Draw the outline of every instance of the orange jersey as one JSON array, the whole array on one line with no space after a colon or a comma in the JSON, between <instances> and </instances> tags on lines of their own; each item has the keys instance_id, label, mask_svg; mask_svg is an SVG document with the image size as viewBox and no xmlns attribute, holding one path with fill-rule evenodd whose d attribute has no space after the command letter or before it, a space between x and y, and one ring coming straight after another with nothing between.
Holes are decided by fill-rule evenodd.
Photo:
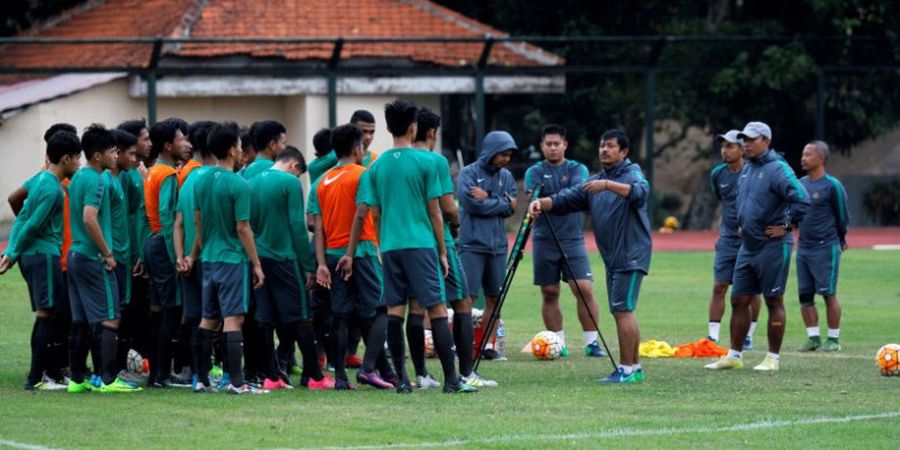
<instances>
[{"instance_id":1,"label":"orange jersey","mask_svg":"<svg viewBox=\"0 0 900 450\"><path fill-rule=\"evenodd\" d=\"M64 197L63 225L63 238L61 248L61 257L60 262L62 271L67 271L67 254L72 242L70 218L70 208L68 190L70 182L70 178L65 178L62 182L65 194Z\"/></svg>"},{"instance_id":2,"label":"orange jersey","mask_svg":"<svg viewBox=\"0 0 900 450\"><path fill-rule=\"evenodd\" d=\"M179 189L182 186L189 175L193 170L202 166L201 162L191 159L181 168L177 171L178 185Z\"/></svg>"},{"instance_id":3,"label":"orange jersey","mask_svg":"<svg viewBox=\"0 0 900 450\"><path fill-rule=\"evenodd\" d=\"M160 199L160 191L165 180L170 176L177 175L176 169L161 162L157 162L148 171L144 192L146 212L151 231L156 234L162 230L162 226L159 215Z\"/></svg>"},{"instance_id":4,"label":"orange jersey","mask_svg":"<svg viewBox=\"0 0 900 450\"><path fill-rule=\"evenodd\" d=\"M324 232L326 237L326 249L338 249L348 246L350 233L357 206L356 199L360 176L366 169L358 164L349 164L332 168L320 177L316 189L316 195ZM376 237L371 213L369 212L364 223L360 238L361 241L375 241Z\"/></svg>"}]
</instances>

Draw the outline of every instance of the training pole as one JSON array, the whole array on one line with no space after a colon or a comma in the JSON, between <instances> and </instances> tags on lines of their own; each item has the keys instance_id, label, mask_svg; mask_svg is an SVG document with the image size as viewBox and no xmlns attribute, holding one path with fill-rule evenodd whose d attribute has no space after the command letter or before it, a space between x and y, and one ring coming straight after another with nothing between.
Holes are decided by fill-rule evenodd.
<instances>
[{"instance_id":1,"label":"training pole","mask_svg":"<svg viewBox=\"0 0 900 450\"><path fill-rule=\"evenodd\" d=\"M615 370L619 369L614 360L607 344L600 330L599 323L592 313L585 297L579 285L572 269L567 255L564 250L548 214L544 212L543 216L550 230L554 241L563 259L563 265L568 274L569 279L574 284L577 295L585 308L592 323L598 331L598 335L607 353L608 357Z\"/></svg>"},{"instance_id":2,"label":"training pole","mask_svg":"<svg viewBox=\"0 0 900 450\"><path fill-rule=\"evenodd\" d=\"M505 272L505 276L501 290L500 296L491 311L491 317L488 323L483 325L483 329L482 338L474 361L473 372L477 372L482 356L487 344L493 337L488 333L499 320L499 315L509 291L518 265L523 256L524 250L533 225L533 217L527 211L519 227L513 249L507 260ZM542 185L540 185L534 191L529 199L529 203L539 195Z\"/></svg>"}]
</instances>

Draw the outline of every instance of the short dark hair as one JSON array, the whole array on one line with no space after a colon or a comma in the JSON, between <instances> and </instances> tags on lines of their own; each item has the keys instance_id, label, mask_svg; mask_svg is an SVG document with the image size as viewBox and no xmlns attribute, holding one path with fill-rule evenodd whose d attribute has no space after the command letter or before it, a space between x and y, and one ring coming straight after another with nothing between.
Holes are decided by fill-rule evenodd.
<instances>
[{"instance_id":1,"label":"short dark hair","mask_svg":"<svg viewBox=\"0 0 900 450\"><path fill-rule=\"evenodd\" d=\"M416 114L417 130L415 141L425 141L427 138L427 133L432 129L437 130L441 125L441 117L435 113L430 109L426 107L421 107Z\"/></svg>"},{"instance_id":2,"label":"short dark hair","mask_svg":"<svg viewBox=\"0 0 900 450\"><path fill-rule=\"evenodd\" d=\"M363 135L361 130L356 126L352 124L345 124L337 127L331 131L331 146L334 150L337 157L342 158L349 156L356 145L361 143Z\"/></svg>"},{"instance_id":3,"label":"short dark hair","mask_svg":"<svg viewBox=\"0 0 900 450\"><path fill-rule=\"evenodd\" d=\"M150 128L149 133L152 144L149 157L152 160L157 158L163 149L165 144L174 142L177 130L180 130L186 137L188 133L188 124L183 120L179 118L168 118L155 124Z\"/></svg>"},{"instance_id":4,"label":"short dark hair","mask_svg":"<svg viewBox=\"0 0 900 450\"><path fill-rule=\"evenodd\" d=\"M74 125L67 123L56 123L48 128L45 132L43 136L45 143L48 143L51 137L58 132L63 131L71 133L77 135L77 129Z\"/></svg>"},{"instance_id":5,"label":"short dark hair","mask_svg":"<svg viewBox=\"0 0 900 450\"><path fill-rule=\"evenodd\" d=\"M406 134L410 125L416 122L416 117L417 109L416 105L412 102L397 99L385 105L385 116L387 127L392 136L398 137Z\"/></svg>"},{"instance_id":6,"label":"short dark hair","mask_svg":"<svg viewBox=\"0 0 900 450\"><path fill-rule=\"evenodd\" d=\"M138 119L128 120L121 123L117 126L117 129L128 132L136 137L140 135L141 130L145 129L149 129L144 118Z\"/></svg>"},{"instance_id":7,"label":"short dark hair","mask_svg":"<svg viewBox=\"0 0 900 450\"><path fill-rule=\"evenodd\" d=\"M287 131L284 125L279 122L272 120L266 120L264 121L255 122L251 127L250 132L254 148L258 151L261 151L265 149L271 141L278 139L279 135Z\"/></svg>"},{"instance_id":8,"label":"short dark hair","mask_svg":"<svg viewBox=\"0 0 900 450\"><path fill-rule=\"evenodd\" d=\"M313 137L313 144L316 156L319 157L323 156L329 153L333 148L331 145L331 138L332 130L328 128L321 128Z\"/></svg>"},{"instance_id":9,"label":"short dark hair","mask_svg":"<svg viewBox=\"0 0 900 450\"><path fill-rule=\"evenodd\" d=\"M298 163L299 170L301 175L307 171L307 165L304 157L301 151L297 148L288 144L283 152L282 152L276 157L276 161L294 161Z\"/></svg>"},{"instance_id":10,"label":"short dark hair","mask_svg":"<svg viewBox=\"0 0 900 450\"><path fill-rule=\"evenodd\" d=\"M373 114L369 111L364 109L360 109L355 111L351 116L350 121L351 124L356 124L360 122L371 123L375 124L375 118Z\"/></svg>"},{"instance_id":11,"label":"short dark hair","mask_svg":"<svg viewBox=\"0 0 900 450\"><path fill-rule=\"evenodd\" d=\"M558 124L547 124L542 127L541 132L541 138L542 142L547 135L559 135L564 141L567 138L566 129L562 126Z\"/></svg>"},{"instance_id":12,"label":"short dark hair","mask_svg":"<svg viewBox=\"0 0 900 450\"><path fill-rule=\"evenodd\" d=\"M81 144L76 133L64 130L59 130L51 135L47 140L46 154L51 164L58 164L64 155L78 155L82 152Z\"/></svg>"},{"instance_id":13,"label":"short dark hair","mask_svg":"<svg viewBox=\"0 0 900 450\"><path fill-rule=\"evenodd\" d=\"M600 140L601 142L612 139L616 139L617 143L621 149L630 149L629 140L625 132L619 129L611 129L604 132L601 136Z\"/></svg>"},{"instance_id":14,"label":"short dark hair","mask_svg":"<svg viewBox=\"0 0 900 450\"><path fill-rule=\"evenodd\" d=\"M811 145L815 148L817 153L823 158L823 161L827 162L830 156L830 149L827 143L821 140L813 140L806 145Z\"/></svg>"},{"instance_id":15,"label":"short dark hair","mask_svg":"<svg viewBox=\"0 0 900 450\"><path fill-rule=\"evenodd\" d=\"M217 123L212 121L198 121L193 123L189 126L188 139L192 146L195 152L199 152L204 158L210 155L207 142L208 135L210 131Z\"/></svg>"},{"instance_id":16,"label":"short dark hair","mask_svg":"<svg viewBox=\"0 0 900 450\"><path fill-rule=\"evenodd\" d=\"M241 143L242 151L250 150L255 151L255 148L253 147L252 136L249 130L245 128L241 128Z\"/></svg>"},{"instance_id":17,"label":"short dark hair","mask_svg":"<svg viewBox=\"0 0 900 450\"><path fill-rule=\"evenodd\" d=\"M121 151L125 151L137 144L137 137L130 133L119 129L110 130L115 135L116 144L117 148Z\"/></svg>"},{"instance_id":18,"label":"short dark hair","mask_svg":"<svg viewBox=\"0 0 900 450\"><path fill-rule=\"evenodd\" d=\"M95 154L116 146L116 139L112 131L106 128L101 124L94 123L85 129L82 135L81 142L81 146L85 154L86 159L90 160Z\"/></svg>"},{"instance_id":19,"label":"short dark hair","mask_svg":"<svg viewBox=\"0 0 900 450\"><path fill-rule=\"evenodd\" d=\"M236 145L240 139L240 130L236 123L232 122L225 122L216 125L209 131L207 145L209 151L215 156L220 159L226 159L230 149Z\"/></svg>"}]
</instances>

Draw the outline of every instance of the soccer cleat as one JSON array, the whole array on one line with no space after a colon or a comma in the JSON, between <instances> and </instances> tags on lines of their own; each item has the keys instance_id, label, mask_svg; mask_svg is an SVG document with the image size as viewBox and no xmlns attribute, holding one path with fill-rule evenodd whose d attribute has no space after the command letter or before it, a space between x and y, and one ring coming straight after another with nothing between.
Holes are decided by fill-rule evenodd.
<instances>
[{"instance_id":1,"label":"soccer cleat","mask_svg":"<svg viewBox=\"0 0 900 450\"><path fill-rule=\"evenodd\" d=\"M769 372L778 371L780 363L778 359L773 358L767 355L762 362L753 368L756 371L760 371Z\"/></svg>"},{"instance_id":2,"label":"soccer cleat","mask_svg":"<svg viewBox=\"0 0 900 450\"><path fill-rule=\"evenodd\" d=\"M36 384L30 381L26 381L23 386L23 389L27 391L33 391L37 389L37 384L40 384L40 381Z\"/></svg>"},{"instance_id":3,"label":"soccer cleat","mask_svg":"<svg viewBox=\"0 0 900 450\"><path fill-rule=\"evenodd\" d=\"M345 366L348 368L357 368L361 367L362 363L362 359L358 355L354 354L348 354L345 358Z\"/></svg>"},{"instance_id":4,"label":"soccer cleat","mask_svg":"<svg viewBox=\"0 0 900 450\"><path fill-rule=\"evenodd\" d=\"M95 374L90 377L89 383L96 388L100 388L103 384L101 376Z\"/></svg>"},{"instance_id":5,"label":"soccer cleat","mask_svg":"<svg viewBox=\"0 0 900 450\"><path fill-rule=\"evenodd\" d=\"M408 382L404 381L400 381L396 386L396 392L400 394L408 394L412 393L412 389Z\"/></svg>"},{"instance_id":6,"label":"soccer cleat","mask_svg":"<svg viewBox=\"0 0 900 450\"><path fill-rule=\"evenodd\" d=\"M378 389L393 389L394 386L381 378L376 372L370 372L366 373L361 370L357 373L356 378L357 382L361 384L366 384L374 387Z\"/></svg>"},{"instance_id":7,"label":"soccer cleat","mask_svg":"<svg viewBox=\"0 0 900 450\"><path fill-rule=\"evenodd\" d=\"M41 381L33 385L33 387L39 390L52 391L67 390L67 385L62 384L58 383L54 380L46 375L44 375Z\"/></svg>"},{"instance_id":8,"label":"soccer cleat","mask_svg":"<svg viewBox=\"0 0 900 450\"><path fill-rule=\"evenodd\" d=\"M484 350L482 357L485 360L495 360L501 357L500 356L499 354L495 349L491 348L488 348Z\"/></svg>"},{"instance_id":9,"label":"soccer cleat","mask_svg":"<svg viewBox=\"0 0 900 450\"><path fill-rule=\"evenodd\" d=\"M380 373L381 378L395 387L400 383L400 379L398 375L392 371L389 370L384 373Z\"/></svg>"},{"instance_id":10,"label":"soccer cleat","mask_svg":"<svg viewBox=\"0 0 900 450\"><path fill-rule=\"evenodd\" d=\"M563 347L561 351L560 352L560 357L568 357L569 355L569 351L568 347Z\"/></svg>"},{"instance_id":11,"label":"soccer cleat","mask_svg":"<svg viewBox=\"0 0 900 450\"><path fill-rule=\"evenodd\" d=\"M634 372L630 374L626 375L623 368L619 367L612 372L607 377L597 380L601 383L608 384L628 384L635 383L636 376Z\"/></svg>"},{"instance_id":12,"label":"soccer cleat","mask_svg":"<svg viewBox=\"0 0 900 450\"><path fill-rule=\"evenodd\" d=\"M418 389L426 390L440 388L441 384L437 381L429 374L423 376L417 376L416 381L416 385Z\"/></svg>"},{"instance_id":13,"label":"soccer cleat","mask_svg":"<svg viewBox=\"0 0 900 450\"><path fill-rule=\"evenodd\" d=\"M842 348L838 341L829 337L822 345L821 347L824 352L837 352Z\"/></svg>"},{"instance_id":14,"label":"soccer cleat","mask_svg":"<svg viewBox=\"0 0 900 450\"><path fill-rule=\"evenodd\" d=\"M117 377L112 383L107 384L103 384L98 390L102 393L117 393L138 392L143 390L138 387L133 386Z\"/></svg>"},{"instance_id":15,"label":"soccer cleat","mask_svg":"<svg viewBox=\"0 0 900 450\"><path fill-rule=\"evenodd\" d=\"M168 388L190 388L192 383L190 379L186 379L179 375L172 375L161 383Z\"/></svg>"},{"instance_id":16,"label":"soccer cleat","mask_svg":"<svg viewBox=\"0 0 900 450\"><path fill-rule=\"evenodd\" d=\"M210 385L209 386L199 381L192 385L192 392L197 393L217 392L217 390L214 386Z\"/></svg>"},{"instance_id":17,"label":"soccer cleat","mask_svg":"<svg viewBox=\"0 0 900 450\"><path fill-rule=\"evenodd\" d=\"M584 347L584 357L603 357L607 355L601 350L598 342L596 340L588 345Z\"/></svg>"},{"instance_id":18,"label":"soccer cleat","mask_svg":"<svg viewBox=\"0 0 900 450\"><path fill-rule=\"evenodd\" d=\"M217 385L217 389L220 391L224 391L227 386L232 383L231 382L230 375L227 373L223 372L220 377ZM213 378L211 374L210 376L211 380Z\"/></svg>"},{"instance_id":19,"label":"soccer cleat","mask_svg":"<svg viewBox=\"0 0 900 450\"><path fill-rule=\"evenodd\" d=\"M753 338L749 335L744 338L742 349L745 350L749 350L753 349L752 339Z\"/></svg>"},{"instance_id":20,"label":"soccer cleat","mask_svg":"<svg viewBox=\"0 0 900 450\"><path fill-rule=\"evenodd\" d=\"M309 379L307 386L308 390L324 390L331 389L335 388L336 383L334 379L328 376L323 376L323 378L317 381L318 380Z\"/></svg>"},{"instance_id":21,"label":"soccer cleat","mask_svg":"<svg viewBox=\"0 0 900 450\"><path fill-rule=\"evenodd\" d=\"M808 338L798 349L799 352L809 352L814 351L819 348L822 344L821 342L821 338L817 336L813 336Z\"/></svg>"},{"instance_id":22,"label":"soccer cleat","mask_svg":"<svg viewBox=\"0 0 900 450\"><path fill-rule=\"evenodd\" d=\"M705 369L714 370L718 370L743 369L743 361L726 355L715 362L708 364L704 366Z\"/></svg>"},{"instance_id":23,"label":"soccer cleat","mask_svg":"<svg viewBox=\"0 0 900 450\"><path fill-rule=\"evenodd\" d=\"M349 390L353 391L357 388L351 384L348 380L338 379L335 382L334 389L337 390Z\"/></svg>"},{"instance_id":24,"label":"soccer cleat","mask_svg":"<svg viewBox=\"0 0 900 450\"><path fill-rule=\"evenodd\" d=\"M80 393L91 392L97 389L86 379L81 382L80 384L70 380L67 387L67 393Z\"/></svg>"},{"instance_id":25,"label":"soccer cleat","mask_svg":"<svg viewBox=\"0 0 900 450\"><path fill-rule=\"evenodd\" d=\"M641 368L642 369L638 369L633 373L634 377L633 377L636 383L642 383L645 379L645 375L643 369Z\"/></svg>"},{"instance_id":26,"label":"soccer cleat","mask_svg":"<svg viewBox=\"0 0 900 450\"><path fill-rule=\"evenodd\" d=\"M715 339L711 336L707 336L707 338L706 339L715 343L718 343L718 339Z\"/></svg>"},{"instance_id":27,"label":"soccer cleat","mask_svg":"<svg viewBox=\"0 0 900 450\"><path fill-rule=\"evenodd\" d=\"M463 383L476 388L492 387L496 387L499 385L496 381L484 378L474 372L468 376L462 377L462 381Z\"/></svg>"},{"instance_id":28,"label":"soccer cleat","mask_svg":"<svg viewBox=\"0 0 900 450\"><path fill-rule=\"evenodd\" d=\"M225 392L230 395L257 394L268 394L270 391L264 389L260 389L252 386L248 383L246 383L241 386L237 387L231 384L226 387Z\"/></svg>"},{"instance_id":29,"label":"soccer cleat","mask_svg":"<svg viewBox=\"0 0 900 450\"><path fill-rule=\"evenodd\" d=\"M273 380L267 378L263 381L262 388L269 391L280 390L286 390L293 389L293 387L287 384L281 379Z\"/></svg>"},{"instance_id":30,"label":"soccer cleat","mask_svg":"<svg viewBox=\"0 0 900 450\"><path fill-rule=\"evenodd\" d=\"M443 389L443 393L477 393L478 389L475 387L464 382L461 380L454 385L446 384Z\"/></svg>"}]
</instances>

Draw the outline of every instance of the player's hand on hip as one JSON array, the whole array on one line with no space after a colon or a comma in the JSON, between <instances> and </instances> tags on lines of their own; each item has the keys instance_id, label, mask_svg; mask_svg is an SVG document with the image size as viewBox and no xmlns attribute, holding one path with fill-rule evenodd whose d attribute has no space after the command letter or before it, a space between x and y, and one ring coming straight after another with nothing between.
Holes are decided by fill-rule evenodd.
<instances>
[{"instance_id":1,"label":"player's hand on hip","mask_svg":"<svg viewBox=\"0 0 900 450\"><path fill-rule=\"evenodd\" d=\"M336 266L336 270L342 274L342 278L346 281L352 276L352 270L353 258L348 255L343 255L339 260Z\"/></svg>"},{"instance_id":2,"label":"player's hand on hip","mask_svg":"<svg viewBox=\"0 0 900 450\"><path fill-rule=\"evenodd\" d=\"M262 269L260 265L253 265L253 272L254 288L258 289L264 285L265 277Z\"/></svg>"},{"instance_id":3,"label":"player's hand on hip","mask_svg":"<svg viewBox=\"0 0 900 450\"><path fill-rule=\"evenodd\" d=\"M781 238L787 234L787 230L781 225L770 225L765 228L764 232L767 237L774 239Z\"/></svg>"},{"instance_id":4,"label":"player's hand on hip","mask_svg":"<svg viewBox=\"0 0 900 450\"><path fill-rule=\"evenodd\" d=\"M331 274L329 269L324 265L318 265L315 275L315 281L321 286L330 289L331 287Z\"/></svg>"}]
</instances>

